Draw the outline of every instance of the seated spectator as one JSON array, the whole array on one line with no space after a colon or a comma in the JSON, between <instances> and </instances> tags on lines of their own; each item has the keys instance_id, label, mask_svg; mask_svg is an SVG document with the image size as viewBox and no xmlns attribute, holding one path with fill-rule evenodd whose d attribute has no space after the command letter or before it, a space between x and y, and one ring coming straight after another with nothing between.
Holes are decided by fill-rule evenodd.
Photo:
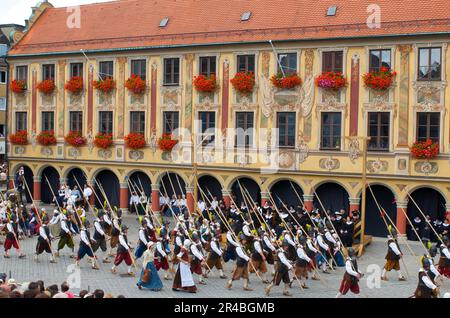
<instances>
[{"instance_id":1,"label":"seated spectator","mask_svg":"<svg viewBox=\"0 0 450 318\"><path fill-rule=\"evenodd\" d=\"M61 292L66 293L69 299L70 298L74 298L74 294L68 290L70 289L70 288L67 282L63 282L61 285Z\"/></svg>"},{"instance_id":2,"label":"seated spectator","mask_svg":"<svg viewBox=\"0 0 450 318\"><path fill-rule=\"evenodd\" d=\"M100 289L96 289L94 292L94 297L97 298L104 298L104 291Z\"/></svg>"}]
</instances>

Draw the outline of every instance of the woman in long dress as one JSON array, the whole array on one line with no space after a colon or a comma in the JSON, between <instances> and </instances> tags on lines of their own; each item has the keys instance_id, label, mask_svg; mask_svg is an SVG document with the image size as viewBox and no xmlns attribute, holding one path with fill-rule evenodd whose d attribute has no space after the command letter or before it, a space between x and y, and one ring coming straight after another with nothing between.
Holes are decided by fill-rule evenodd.
<instances>
[{"instance_id":1,"label":"woman in long dress","mask_svg":"<svg viewBox=\"0 0 450 318\"><path fill-rule=\"evenodd\" d=\"M163 289L163 285L160 279L157 271L154 264L154 244L151 240L147 246L147 250L143 254L143 268L137 285L139 289L143 289L142 288L154 291L159 291ZM145 275L147 271L148 275Z\"/></svg>"},{"instance_id":2,"label":"woman in long dress","mask_svg":"<svg viewBox=\"0 0 450 318\"><path fill-rule=\"evenodd\" d=\"M175 291L184 291L192 293L196 293L197 289L195 285L190 267L189 256L189 250L191 243L190 239L186 239L180 252L177 256L180 262L175 276L172 289Z\"/></svg>"}]
</instances>

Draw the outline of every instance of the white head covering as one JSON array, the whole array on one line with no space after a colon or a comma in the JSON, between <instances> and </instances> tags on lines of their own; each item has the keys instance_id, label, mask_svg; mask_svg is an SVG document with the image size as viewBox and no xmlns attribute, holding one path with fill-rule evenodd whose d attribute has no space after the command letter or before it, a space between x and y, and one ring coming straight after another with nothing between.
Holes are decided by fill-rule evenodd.
<instances>
[{"instance_id":1,"label":"white head covering","mask_svg":"<svg viewBox=\"0 0 450 318\"><path fill-rule=\"evenodd\" d=\"M189 248L192 243L189 239L186 239L184 242L183 246L186 248Z\"/></svg>"}]
</instances>

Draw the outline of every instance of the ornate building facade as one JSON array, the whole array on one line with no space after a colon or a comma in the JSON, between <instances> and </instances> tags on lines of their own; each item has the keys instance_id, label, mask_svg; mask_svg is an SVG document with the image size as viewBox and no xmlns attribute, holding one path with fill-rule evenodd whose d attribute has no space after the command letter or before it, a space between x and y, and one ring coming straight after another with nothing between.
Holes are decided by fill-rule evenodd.
<instances>
[{"instance_id":1,"label":"ornate building facade","mask_svg":"<svg viewBox=\"0 0 450 318\"><path fill-rule=\"evenodd\" d=\"M120 1L79 7L81 27L71 25L76 13L44 3L45 9L9 54L9 79L25 80L29 89L20 94L11 93L8 103L9 132L28 131L28 145L8 144L11 181L19 166L25 166L27 180L35 200L49 202L51 198L48 182L56 189L60 182L103 184L112 204L127 208L130 189L140 183L152 200L153 211L159 211L159 192L175 192L186 195L189 206L194 207L194 161L200 184L229 204L231 193L239 192L239 184L244 184L255 200L268 201L270 191L291 204L299 203L294 187L307 208L319 207L318 196L326 208L353 210L361 208L362 170L366 169L368 185L366 224L368 234L383 235L385 230L376 203L381 205L403 233L406 229L408 216L412 218L419 213L414 202L433 218L443 218L450 209L450 152L449 89L447 79L450 74L449 18L445 16L445 1L438 1L430 8L425 1L405 1L401 8L388 1L380 1L381 27L367 25L369 0L348 5L347 1L337 1L335 11L326 4L308 1L262 1L251 5L243 1L224 2L183 0L174 2ZM363 80L366 73L379 71L384 67L396 72L392 85L384 90L369 89ZM430 139L439 146L439 155L429 160L414 158L410 149L415 142ZM254 72L255 84L251 94L239 94L230 81L238 72ZM348 84L336 90L318 87L316 77L327 72L342 73ZM301 85L286 89L275 87L271 77L281 71L297 73L302 80ZM185 129L171 154L158 148L158 138L176 128ZM197 75L216 75L217 89L209 93L201 93L192 83ZM133 94L124 85L132 74L138 74L146 83L146 91L140 95ZM146 146L140 149L129 149L124 138L134 132L145 134ZM94 82L104 76L114 78L115 88L108 94L94 88ZM67 133L79 130L87 142L83 147L73 147L65 141ZM73 94L65 89L65 85L73 76L81 76L84 84L81 93ZM113 145L105 149L95 146L95 136L100 132L113 134ZM55 131L56 145L41 145L37 138L41 131ZM50 95L37 90L39 82L53 78L56 88ZM237 145L234 128L255 129L245 139L244 144ZM367 161L363 162L363 141L366 136L372 137L367 144ZM215 128L213 135L205 136L205 128Z\"/></svg>"}]
</instances>

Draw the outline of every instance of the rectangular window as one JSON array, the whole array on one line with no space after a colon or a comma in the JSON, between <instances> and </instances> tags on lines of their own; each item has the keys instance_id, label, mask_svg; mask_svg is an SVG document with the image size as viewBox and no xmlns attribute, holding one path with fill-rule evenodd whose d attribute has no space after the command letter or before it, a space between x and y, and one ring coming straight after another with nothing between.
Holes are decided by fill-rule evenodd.
<instances>
[{"instance_id":1,"label":"rectangular window","mask_svg":"<svg viewBox=\"0 0 450 318\"><path fill-rule=\"evenodd\" d=\"M441 80L441 48L420 48L419 51L419 73L418 71L419 80Z\"/></svg>"},{"instance_id":2,"label":"rectangular window","mask_svg":"<svg viewBox=\"0 0 450 318\"><path fill-rule=\"evenodd\" d=\"M16 131L20 131L22 130L26 131L27 129L27 112L16 112Z\"/></svg>"},{"instance_id":3,"label":"rectangular window","mask_svg":"<svg viewBox=\"0 0 450 318\"><path fill-rule=\"evenodd\" d=\"M140 59L138 60L132 60L131 63L131 74L134 74L138 76L143 80L145 81L146 79L146 60L144 59Z\"/></svg>"},{"instance_id":4,"label":"rectangular window","mask_svg":"<svg viewBox=\"0 0 450 318\"><path fill-rule=\"evenodd\" d=\"M200 129L201 129L200 134L200 141L204 147L205 146L214 142L215 138L215 133L213 129L215 128L215 112L209 112L205 111L207 112L199 112L199 118L201 126Z\"/></svg>"},{"instance_id":5,"label":"rectangular window","mask_svg":"<svg viewBox=\"0 0 450 318\"><path fill-rule=\"evenodd\" d=\"M83 63L71 63L70 66L70 76L73 77L77 76L82 78L83 76Z\"/></svg>"},{"instance_id":6,"label":"rectangular window","mask_svg":"<svg viewBox=\"0 0 450 318\"><path fill-rule=\"evenodd\" d=\"M238 55L237 58L237 72L255 72L255 55Z\"/></svg>"},{"instance_id":7,"label":"rectangular window","mask_svg":"<svg viewBox=\"0 0 450 318\"><path fill-rule=\"evenodd\" d=\"M111 111L100 111L99 114L99 132L101 133L108 134L112 134L113 130L113 112Z\"/></svg>"},{"instance_id":8,"label":"rectangular window","mask_svg":"<svg viewBox=\"0 0 450 318\"><path fill-rule=\"evenodd\" d=\"M439 142L440 138L439 139L440 133L440 113L436 112L418 112L417 115L417 141L425 141L430 139L434 142Z\"/></svg>"},{"instance_id":9,"label":"rectangular window","mask_svg":"<svg viewBox=\"0 0 450 318\"><path fill-rule=\"evenodd\" d=\"M296 117L296 112L278 112L277 115L278 142L278 147L284 147L291 148L295 147L295 139Z\"/></svg>"},{"instance_id":10,"label":"rectangular window","mask_svg":"<svg viewBox=\"0 0 450 318\"><path fill-rule=\"evenodd\" d=\"M212 75L216 75L216 57L214 56L207 56L203 57L200 57L200 74L206 76L206 77L210 77Z\"/></svg>"},{"instance_id":11,"label":"rectangular window","mask_svg":"<svg viewBox=\"0 0 450 318\"><path fill-rule=\"evenodd\" d=\"M163 112L163 129L165 134L170 134L174 132L175 130L179 128L179 112L177 111L167 111Z\"/></svg>"},{"instance_id":12,"label":"rectangular window","mask_svg":"<svg viewBox=\"0 0 450 318\"><path fill-rule=\"evenodd\" d=\"M78 132L82 133L83 129L83 116L81 111L71 111L69 114L69 121L70 131Z\"/></svg>"},{"instance_id":13,"label":"rectangular window","mask_svg":"<svg viewBox=\"0 0 450 318\"><path fill-rule=\"evenodd\" d=\"M374 72L379 71L384 67L388 69L391 69L391 50L389 49L373 49L375 50L370 50L369 65L369 72Z\"/></svg>"},{"instance_id":14,"label":"rectangular window","mask_svg":"<svg viewBox=\"0 0 450 318\"><path fill-rule=\"evenodd\" d=\"M390 122L390 113L384 112L369 112L368 115L368 136L372 138L368 141L368 150L377 151L389 151L389 144Z\"/></svg>"},{"instance_id":15,"label":"rectangular window","mask_svg":"<svg viewBox=\"0 0 450 318\"><path fill-rule=\"evenodd\" d=\"M6 71L0 71L0 84L6 84L7 80Z\"/></svg>"},{"instance_id":16,"label":"rectangular window","mask_svg":"<svg viewBox=\"0 0 450 318\"><path fill-rule=\"evenodd\" d=\"M328 150L340 150L341 146L341 112L323 112L321 115L321 149Z\"/></svg>"},{"instance_id":17,"label":"rectangular window","mask_svg":"<svg viewBox=\"0 0 450 318\"><path fill-rule=\"evenodd\" d=\"M42 112L42 131L53 131L54 129L54 112L52 111L45 111L47 112Z\"/></svg>"},{"instance_id":18,"label":"rectangular window","mask_svg":"<svg viewBox=\"0 0 450 318\"><path fill-rule=\"evenodd\" d=\"M297 72L297 53L279 53L278 56L279 63L278 68L278 72L281 73L280 64L284 74L288 75Z\"/></svg>"},{"instance_id":19,"label":"rectangular window","mask_svg":"<svg viewBox=\"0 0 450 318\"><path fill-rule=\"evenodd\" d=\"M27 82L28 70L28 66L17 66L16 69L16 80L23 80L26 84Z\"/></svg>"},{"instance_id":20,"label":"rectangular window","mask_svg":"<svg viewBox=\"0 0 450 318\"><path fill-rule=\"evenodd\" d=\"M113 78L114 76L114 65L113 61L104 61L99 63L99 73L100 79Z\"/></svg>"},{"instance_id":21,"label":"rectangular window","mask_svg":"<svg viewBox=\"0 0 450 318\"><path fill-rule=\"evenodd\" d=\"M327 52L323 52L322 55L322 72L336 72L343 73L343 51L329 51Z\"/></svg>"},{"instance_id":22,"label":"rectangular window","mask_svg":"<svg viewBox=\"0 0 450 318\"><path fill-rule=\"evenodd\" d=\"M236 130L235 145L238 147L250 147L253 145L254 127L254 112L236 112Z\"/></svg>"},{"instance_id":23,"label":"rectangular window","mask_svg":"<svg viewBox=\"0 0 450 318\"><path fill-rule=\"evenodd\" d=\"M0 97L0 110L6 110L6 98L4 97Z\"/></svg>"},{"instance_id":24,"label":"rectangular window","mask_svg":"<svg viewBox=\"0 0 450 318\"><path fill-rule=\"evenodd\" d=\"M130 112L130 132L139 133L144 134L145 130L145 112L143 111L134 111Z\"/></svg>"},{"instance_id":25,"label":"rectangular window","mask_svg":"<svg viewBox=\"0 0 450 318\"><path fill-rule=\"evenodd\" d=\"M42 80L55 80L55 65L53 64L44 64L46 65L42 65Z\"/></svg>"},{"instance_id":26,"label":"rectangular window","mask_svg":"<svg viewBox=\"0 0 450 318\"><path fill-rule=\"evenodd\" d=\"M180 59L178 58L165 58L164 61L164 85L171 86L175 85L179 85L180 73Z\"/></svg>"}]
</instances>

